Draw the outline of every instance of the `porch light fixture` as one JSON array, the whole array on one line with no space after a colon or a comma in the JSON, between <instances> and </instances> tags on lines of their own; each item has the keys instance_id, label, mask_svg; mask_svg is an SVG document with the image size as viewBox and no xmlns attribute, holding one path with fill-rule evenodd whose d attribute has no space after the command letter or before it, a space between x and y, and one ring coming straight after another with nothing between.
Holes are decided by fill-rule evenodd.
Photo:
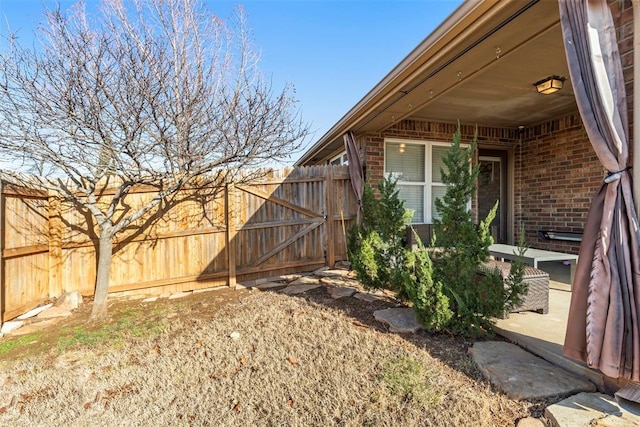
<instances>
[{"instance_id":1,"label":"porch light fixture","mask_svg":"<svg viewBox=\"0 0 640 427\"><path fill-rule=\"evenodd\" d=\"M563 82L567 79L564 77L554 75L546 78L535 83L534 84L538 92L538 93L548 95L556 92L563 88Z\"/></svg>"},{"instance_id":2,"label":"porch light fixture","mask_svg":"<svg viewBox=\"0 0 640 427\"><path fill-rule=\"evenodd\" d=\"M404 153L405 151L405 147L407 146L403 143L401 143L399 147L399 151L400 153Z\"/></svg>"}]
</instances>

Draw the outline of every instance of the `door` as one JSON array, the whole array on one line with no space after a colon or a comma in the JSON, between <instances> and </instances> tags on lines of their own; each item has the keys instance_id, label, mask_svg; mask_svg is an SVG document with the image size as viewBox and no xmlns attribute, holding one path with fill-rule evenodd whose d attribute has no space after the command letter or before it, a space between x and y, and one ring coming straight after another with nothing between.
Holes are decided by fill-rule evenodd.
<instances>
[{"instance_id":1,"label":"door","mask_svg":"<svg viewBox=\"0 0 640 427\"><path fill-rule=\"evenodd\" d=\"M480 220L484 220L495 203L498 202L498 209L495 217L490 226L491 233L493 238L496 243L507 243L508 235L508 212L509 202L507 199L507 168L508 152L500 150L480 150L479 155L478 202L478 211Z\"/></svg>"}]
</instances>

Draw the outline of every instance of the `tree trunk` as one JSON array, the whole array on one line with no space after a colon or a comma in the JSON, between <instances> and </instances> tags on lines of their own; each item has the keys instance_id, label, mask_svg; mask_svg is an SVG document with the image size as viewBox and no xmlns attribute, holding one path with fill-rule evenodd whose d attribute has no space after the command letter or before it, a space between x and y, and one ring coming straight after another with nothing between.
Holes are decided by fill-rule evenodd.
<instances>
[{"instance_id":1,"label":"tree trunk","mask_svg":"<svg viewBox=\"0 0 640 427\"><path fill-rule=\"evenodd\" d=\"M93 305L89 320L96 321L103 319L107 316L107 300L110 275L110 268L112 256L113 244L113 235L101 230L99 240L98 261Z\"/></svg>"}]
</instances>

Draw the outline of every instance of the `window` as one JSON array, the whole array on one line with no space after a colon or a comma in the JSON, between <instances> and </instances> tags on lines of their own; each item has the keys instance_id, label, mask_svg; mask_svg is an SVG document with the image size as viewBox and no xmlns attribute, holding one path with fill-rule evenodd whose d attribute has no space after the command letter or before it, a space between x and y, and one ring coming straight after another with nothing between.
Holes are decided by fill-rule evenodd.
<instances>
[{"instance_id":1,"label":"window","mask_svg":"<svg viewBox=\"0 0 640 427\"><path fill-rule=\"evenodd\" d=\"M346 152L344 152L339 155L333 158L329 163L332 165L348 165L348 162Z\"/></svg>"},{"instance_id":2,"label":"window","mask_svg":"<svg viewBox=\"0 0 640 427\"><path fill-rule=\"evenodd\" d=\"M443 197L446 191L446 187L441 178L441 169L446 169L443 159L450 144L442 143L388 139L385 143L385 175L397 179L397 186L400 198L404 200L406 208L414 211L412 223L432 223L437 214L435 207L435 199Z\"/></svg>"}]
</instances>

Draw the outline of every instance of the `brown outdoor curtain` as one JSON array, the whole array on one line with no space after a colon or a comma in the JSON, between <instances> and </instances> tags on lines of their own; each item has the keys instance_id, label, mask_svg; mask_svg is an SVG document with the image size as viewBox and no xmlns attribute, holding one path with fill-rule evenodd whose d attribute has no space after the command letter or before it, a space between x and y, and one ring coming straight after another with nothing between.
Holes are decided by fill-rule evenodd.
<instances>
[{"instance_id":1,"label":"brown outdoor curtain","mask_svg":"<svg viewBox=\"0 0 640 427\"><path fill-rule=\"evenodd\" d=\"M364 180L362 164L356 144L353 132L349 131L343 136L348 163L348 167L352 186L357 202L358 207L357 214L357 224L360 224L361 220L362 203L362 199L364 191Z\"/></svg>"},{"instance_id":2,"label":"brown outdoor curtain","mask_svg":"<svg viewBox=\"0 0 640 427\"><path fill-rule=\"evenodd\" d=\"M632 177L628 168L629 150L626 95L614 25L606 0L559 0L560 14L571 81L584 126L597 156L608 173L601 188L594 197L584 230L573 287L564 350L566 356L581 360L610 377L640 381L640 328L638 316L640 312L640 268L638 223L632 197Z\"/></svg>"}]
</instances>

